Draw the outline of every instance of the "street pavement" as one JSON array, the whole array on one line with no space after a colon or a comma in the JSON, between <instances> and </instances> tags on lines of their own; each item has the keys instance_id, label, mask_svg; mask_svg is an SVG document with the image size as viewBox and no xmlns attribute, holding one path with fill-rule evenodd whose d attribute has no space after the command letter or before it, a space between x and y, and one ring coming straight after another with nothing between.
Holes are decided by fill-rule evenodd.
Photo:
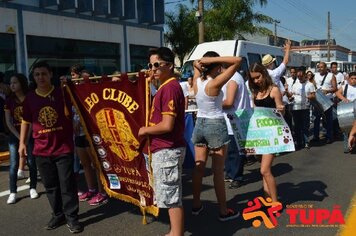
<instances>
[{"instance_id":1,"label":"street pavement","mask_svg":"<svg viewBox=\"0 0 356 236\"><path fill-rule=\"evenodd\" d=\"M217 220L218 213L216 199L213 186L213 179L210 160L207 166L206 175L203 181L203 190L201 196L205 210L198 216L192 216L190 212L192 204L192 191L191 170L185 170L183 177L183 202L185 210L185 235L283 235L309 235L326 236L339 234L342 227L331 225L326 220L317 226L316 219L311 219L312 224L303 226L298 216L296 224L291 224L289 215L286 211L302 205L312 218L311 210L326 209L329 213L333 210L335 205L339 206L345 221L351 209L351 201L355 194L356 186L356 154L343 154L342 142L338 141L332 144L305 149L276 157L272 170L276 178L280 200L284 206L279 217L276 217L278 224L275 228L268 229L260 217L256 217L262 224L258 227L254 227L252 223L254 219L244 220L242 216L233 221L222 223ZM18 192L18 202L13 205L6 205L8 185L8 162L0 163L0 235L66 235L70 234L65 225L51 231L47 231L43 228L50 217L50 208L41 182L38 187L40 199L30 200L28 187L23 179L18 181L19 188L24 190ZM169 231L169 224L167 212L162 210L158 218L148 217L149 224L142 225L142 216L138 208L134 206L115 199L111 199L106 205L93 207L84 202L80 202L80 219L85 227L83 235L163 235ZM237 189L229 189L226 183L226 190L229 207L240 210L248 207L247 203L262 195L262 184L259 172L260 164L257 162L245 168L245 173L246 184ZM81 174L79 186L84 187L84 178Z\"/></svg>"}]
</instances>

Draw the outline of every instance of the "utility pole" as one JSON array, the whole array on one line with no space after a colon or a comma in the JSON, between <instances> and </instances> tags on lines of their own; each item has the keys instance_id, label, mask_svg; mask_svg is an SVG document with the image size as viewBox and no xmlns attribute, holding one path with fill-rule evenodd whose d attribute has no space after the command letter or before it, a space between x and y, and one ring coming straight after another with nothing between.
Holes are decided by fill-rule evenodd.
<instances>
[{"instance_id":1,"label":"utility pole","mask_svg":"<svg viewBox=\"0 0 356 236\"><path fill-rule=\"evenodd\" d=\"M331 27L330 20L330 12L328 12L327 21L327 61L330 62L330 40L331 42L330 37L330 31Z\"/></svg>"},{"instance_id":2,"label":"utility pole","mask_svg":"<svg viewBox=\"0 0 356 236\"><path fill-rule=\"evenodd\" d=\"M278 20L274 20L274 46L277 46L277 22L279 25L280 21Z\"/></svg>"},{"instance_id":3,"label":"utility pole","mask_svg":"<svg viewBox=\"0 0 356 236\"><path fill-rule=\"evenodd\" d=\"M204 10L204 0L199 0L198 3L198 12L196 12L196 16L198 20L199 37L199 43L203 43L204 41L204 22L203 18L204 18L203 14Z\"/></svg>"}]
</instances>

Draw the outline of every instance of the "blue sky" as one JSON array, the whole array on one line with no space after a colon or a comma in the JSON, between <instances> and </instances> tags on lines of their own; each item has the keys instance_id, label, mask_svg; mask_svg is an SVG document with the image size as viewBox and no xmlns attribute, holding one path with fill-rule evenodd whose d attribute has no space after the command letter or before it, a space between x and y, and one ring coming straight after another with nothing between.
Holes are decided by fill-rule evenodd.
<instances>
[{"instance_id":1,"label":"blue sky","mask_svg":"<svg viewBox=\"0 0 356 236\"><path fill-rule=\"evenodd\" d=\"M264 7L260 7L256 5L255 10L271 17L281 22L277 28L277 35L299 41L306 39L327 39L327 12L330 11L331 25L331 37L336 39L337 44L356 51L356 0L268 0L268 4ZM172 11L178 3L182 3L191 6L190 1L188 0L165 0L166 4L166 11ZM274 31L274 25L266 25L270 30Z\"/></svg>"}]
</instances>

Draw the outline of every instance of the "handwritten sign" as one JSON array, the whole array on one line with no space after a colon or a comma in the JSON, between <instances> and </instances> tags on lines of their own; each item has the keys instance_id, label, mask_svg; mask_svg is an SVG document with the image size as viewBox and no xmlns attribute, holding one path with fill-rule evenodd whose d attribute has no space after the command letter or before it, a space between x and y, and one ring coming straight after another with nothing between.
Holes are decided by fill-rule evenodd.
<instances>
[{"instance_id":1,"label":"handwritten sign","mask_svg":"<svg viewBox=\"0 0 356 236\"><path fill-rule=\"evenodd\" d=\"M270 108L256 107L258 108L250 109L237 110L235 114L229 117L234 133L235 139L239 147L240 152L247 154L269 154L294 151L295 149L294 143L290 128L288 126L283 117L276 109Z\"/></svg>"}]
</instances>

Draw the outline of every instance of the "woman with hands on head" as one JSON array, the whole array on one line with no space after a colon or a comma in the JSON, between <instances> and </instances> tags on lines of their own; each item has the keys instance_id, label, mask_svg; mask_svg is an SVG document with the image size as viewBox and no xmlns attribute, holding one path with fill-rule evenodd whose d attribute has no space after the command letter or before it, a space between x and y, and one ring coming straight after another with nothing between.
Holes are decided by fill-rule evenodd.
<instances>
[{"instance_id":1,"label":"woman with hands on head","mask_svg":"<svg viewBox=\"0 0 356 236\"><path fill-rule=\"evenodd\" d=\"M193 174L193 204L192 215L199 215L203 208L200 198L202 181L204 175L208 154L212 157L212 161L214 177L214 184L215 192L219 206L219 220L225 222L236 218L240 215L234 210L227 208L224 179L224 165L229 139L227 128L222 109L223 97L223 93L221 89L226 82L232 77L240 65L241 61L241 57L221 57L216 52L208 51L201 59L194 61L194 73L193 84L197 105L199 109L197 114L197 118L192 137L192 141L195 147L195 161L196 165ZM226 70L221 70L223 63L226 67Z\"/></svg>"}]
</instances>

